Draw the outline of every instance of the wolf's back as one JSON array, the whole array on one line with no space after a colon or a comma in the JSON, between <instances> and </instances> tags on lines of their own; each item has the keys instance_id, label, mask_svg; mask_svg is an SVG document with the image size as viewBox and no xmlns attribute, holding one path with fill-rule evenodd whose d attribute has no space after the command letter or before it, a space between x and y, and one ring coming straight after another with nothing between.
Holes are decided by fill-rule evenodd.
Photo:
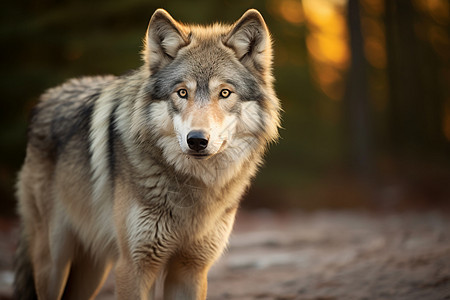
<instances>
[{"instance_id":1,"label":"wolf's back","mask_svg":"<svg viewBox=\"0 0 450 300\"><path fill-rule=\"evenodd\" d=\"M28 144L31 146L53 158L57 157L64 149L68 142L76 135L86 138L89 130L90 122L95 102L101 94L103 89L115 79L112 75L105 77L88 77L77 79L73 79L55 88L50 89L42 95L41 100L32 111L30 123L28 131Z\"/></svg>"}]
</instances>

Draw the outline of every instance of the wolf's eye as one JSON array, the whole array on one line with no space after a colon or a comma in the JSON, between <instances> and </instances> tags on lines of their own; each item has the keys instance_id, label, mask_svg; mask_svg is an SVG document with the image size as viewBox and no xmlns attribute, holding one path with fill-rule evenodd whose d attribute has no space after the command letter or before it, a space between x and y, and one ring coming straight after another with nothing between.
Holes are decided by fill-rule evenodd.
<instances>
[{"instance_id":1,"label":"wolf's eye","mask_svg":"<svg viewBox=\"0 0 450 300\"><path fill-rule=\"evenodd\" d=\"M220 91L220 97L223 98L228 98L230 96L231 92L231 91L227 89L224 89Z\"/></svg>"},{"instance_id":2,"label":"wolf's eye","mask_svg":"<svg viewBox=\"0 0 450 300\"><path fill-rule=\"evenodd\" d=\"M186 89L181 89L177 91L177 93L180 98L187 99L188 97L188 93Z\"/></svg>"}]
</instances>

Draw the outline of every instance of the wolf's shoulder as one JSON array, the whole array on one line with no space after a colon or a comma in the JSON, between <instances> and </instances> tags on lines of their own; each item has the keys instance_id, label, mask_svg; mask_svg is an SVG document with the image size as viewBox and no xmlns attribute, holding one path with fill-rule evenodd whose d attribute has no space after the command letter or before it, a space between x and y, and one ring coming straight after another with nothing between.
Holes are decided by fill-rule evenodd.
<instances>
[{"instance_id":1,"label":"wolf's shoulder","mask_svg":"<svg viewBox=\"0 0 450 300\"><path fill-rule=\"evenodd\" d=\"M40 149L55 154L60 153L68 142L78 136L87 136L89 131L89 126L94 107L95 102L100 96L105 88L114 83L116 76L96 76L94 77L86 77L71 79L56 87L49 89L41 96L40 100L31 112L28 130L28 139L31 144Z\"/></svg>"},{"instance_id":2,"label":"wolf's shoulder","mask_svg":"<svg viewBox=\"0 0 450 300\"><path fill-rule=\"evenodd\" d=\"M84 77L71 79L60 85L49 89L41 95L40 100L34 108L32 112L31 120L33 123L38 122L43 119L49 121L55 118L65 117L67 119L74 117L81 110L91 108L93 104L99 97L107 86L113 84L116 79L116 76L96 76L92 77Z\"/></svg>"}]
</instances>

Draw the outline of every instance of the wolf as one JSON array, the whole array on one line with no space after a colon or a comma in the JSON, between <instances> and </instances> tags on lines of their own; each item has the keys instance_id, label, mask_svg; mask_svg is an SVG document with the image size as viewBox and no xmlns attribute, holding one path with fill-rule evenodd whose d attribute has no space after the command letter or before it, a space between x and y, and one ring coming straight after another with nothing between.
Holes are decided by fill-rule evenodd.
<instances>
[{"instance_id":1,"label":"wolf","mask_svg":"<svg viewBox=\"0 0 450 300\"><path fill-rule=\"evenodd\" d=\"M280 125L280 102L273 88L271 37L263 17L257 10L249 9L234 24L186 25L175 20L164 9L157 9L152 16L145 36L142 54L143 64L140 68L122 76L85 77L71 80L44 93L31 114L25 162L19 174L17 186L18 209L21 219L21 235L16 257L15 292L17 299L91 299L95 297L110 270L114 268L116 298L121 299L146 299L153 297L157 279L163 276L164 299L205 299L207 291L207 272L226 247L241 197L261 164L268 145L277 139Z\"/></svg>"}]
</instances>

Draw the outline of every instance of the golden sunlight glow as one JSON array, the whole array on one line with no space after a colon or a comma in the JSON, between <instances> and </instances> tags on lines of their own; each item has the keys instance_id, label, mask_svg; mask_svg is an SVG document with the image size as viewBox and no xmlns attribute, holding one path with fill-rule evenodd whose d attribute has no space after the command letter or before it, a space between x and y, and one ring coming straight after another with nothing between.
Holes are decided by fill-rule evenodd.
<instances>
[{"instance_id":1,"label":"golden sunlight glow","mask_svg":"<svg viewBox=\"0 0 450 300\"><path fill-rule=\"evenodd\" d=\"M317 66L322 70L318 74L318 78L319 80L322 84L327 85L334 83L339 80L341 76L337 70L336 69L326 65Z\"/></svg>"},{"instance_id":2,"label":"golden sunlight glow","mask_svg":"<svg viewBox=\"0 0 450 300\"><path fill-rule=\"evenodd\" d=\"M308 48L312 55L318 59L324 61L328 61L333 64L341 66L345 66L349 57L349 52L347 38L347 29L345 17L342 12L343 10L336 6L332 0L304 0L303 3L305 15L309 25Z\"/></svg>"},{"instance_id":3,"label":"golden sunlight glow","mask_svg":"<svg viewBox=\"0 0 450 300\"><path fill-rule=\"evenodd\" d=\"M430 43L433 49L438 56L446 62L450 57L450 53L448 49L450 48L450 37L447 29L450 24L450 4L448 0L414 0L413 3L416 9L422 14L427 14L430 18L417 18L414 23L414 30L417 36L422 40Z\"/></svg>"},{"instance_id":4,"label":"golden sunlight glow","mask_svg":"<svg viewBox=\"0 0 450 300\"><path fill-rule=\"evenodd\" d=\"M335 68L328 64L320 63L316 63L314 68L316 71L312 74L314 79L318 82L321 89L323 93L329 97L330 99L338 101L342 98L344 91L344 85L339 83L342 81L342 76L340 72Z\"/></svg>"},{"instance_id":5,"label":"golden sunlight glow","mask_svg":"<svg viewBox=\"0 0 450 300\"><path fill-rule=\"evenodd\" d=\"M374 16L382 16L382 15L384 11L384 1L378 0L365 0L361 1L362 6L367 13Z\"/></svg>"},{"instance_id":6,"label":"golden sunlight glow","mask_svg":"<svg viewBox=\"0 0 450 300\"><path fill-rule=\"evenodd\" d=\"M279 12L282 17L287 21L293 24L297 25L302 24L304 20L303 9L302 5L301 5L300 1L296 0L284 0L279 2Z\"/></svg>"},{"instance_id":7,"label":"golden sunlight glow","mask_svg":"<svg viewBox=\"0 0 450 300\"><path fill-rule=\"evenodd\" d=\"M324 0L304 0L302 2L306 17L309 22L319 27L324 25L324 23L335 15L335 11L333 10L333 6L330 1Z\"/></svg>"},{"instance_id":8,"label":"golden sunlight glow","mask_svg":"<svg viewBox=\"0 0 450 300\"><path fill-rule=\"evenodd\" d=\"M382 22L377 18L362 17L362 28L364 36L364 46L365 56L368 62L374 67L380 69L384 69L386 66L386 56L385 35L385 31Z\"/></svg>"},{"instance_id":9,"label":"golden sunlight glow","mask_svg":"<svg viewBox=\"0 0 450 300\"><path fill-rule=\"evenodd\" d=\"M450 5L448 0L415 0L414 3L419 9L425 11L437 22L444 25L448 25L450 16Z\"/></svg>"},{"instance_id":10,"label":"golden sunlight glow","mask_svg":"<svg viewBox=\"0 0 450 300\"><path fill-rule=\"evenodd\" d=\"M374 67L380 69L384 69L386 66L386 55L384 41L370 36L369 36L365 38L364 45L364 49L366 58L369 63Z\"/></svg>"},{"instance_id":11,"label":"golden sunlight glow","mask_svg":"<svg viewBox=\"0 0 450 300\"><path fill-rule=\"evenodd\" d=\"M308 26L308 34L306 39L306 43L309 55L313 62L311 65L314 78L321 89L330 99L339 100L342 96L342 89L336 88L342 85L343 78L342 74L348 67L350 56L350 51L348 43L348 35L345 14L345 7L348 1L342 0L304 0L302 2L306 23Z\"/></svg>"},{"instance_id":12,"label":"golden sunlight glow","mask_svg":"<svg viewBox=\"0 0 450 300\"><path fill-rule=\"evenodd\" d=\"M328 35L325 33L316 33L316 34L308 36L306 41L308 49L312 56L318 60L323 62L327 62L337 67L346 67L349 57L349 51L347 43L343 39L338 37L339 36Z\"/></svg>"},{"instance_id":13,"label":"golden sunlight glow","mask_svg":"<svg viewBox=\"0 0 450 300\"><path fill-rule=\"evenodd\" d=\"M280 17L284 20L294 25L299 26L304 23L304 14L303 7L300 0L268 0L267 3L267 8L271 13Z\"/></svg>"}]
</instances>

